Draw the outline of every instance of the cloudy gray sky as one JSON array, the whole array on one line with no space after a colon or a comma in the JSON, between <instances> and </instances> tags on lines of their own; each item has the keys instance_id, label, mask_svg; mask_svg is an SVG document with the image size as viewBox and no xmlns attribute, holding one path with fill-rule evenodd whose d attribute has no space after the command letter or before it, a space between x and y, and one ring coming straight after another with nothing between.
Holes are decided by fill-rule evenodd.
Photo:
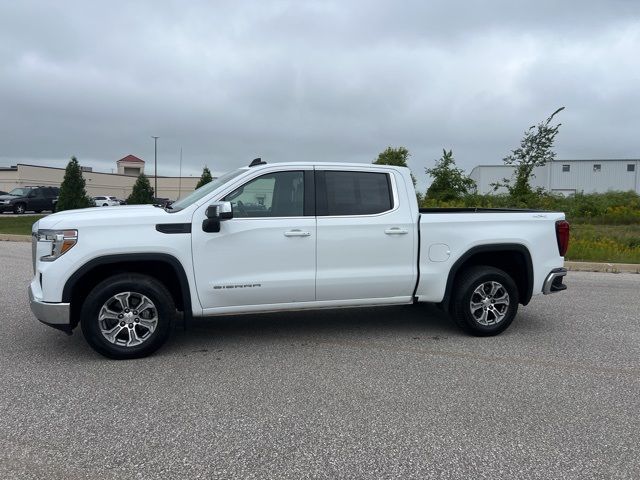
<instances>
[{"instance_id":1,"label":"cloudy gray sky","mask_svg":"<svg viewBox=\"0 0 640 480\"><path fill-rule=\"evenodd\" d=\"M110 171L117 159L131 152L148 161L153 159L153 135L159 135L159 174L177 174L180 146L184 151L184 172L198 174L205 163L217 172L233 169L260 155L269 162L298 160L371 162L385 146L406 146L412 154L410 164L422 186L428 183L423 167L432 165L444 147L453 149L458 164L469 171L476 164L497 163L518 143L524 129L564 105L556 150L560 158L640 157L640 1L389 1L135 1L7 1L0 2L0 164L31 163L63 166L71 155L99 170Z\"/></svg>"}]
</instances>

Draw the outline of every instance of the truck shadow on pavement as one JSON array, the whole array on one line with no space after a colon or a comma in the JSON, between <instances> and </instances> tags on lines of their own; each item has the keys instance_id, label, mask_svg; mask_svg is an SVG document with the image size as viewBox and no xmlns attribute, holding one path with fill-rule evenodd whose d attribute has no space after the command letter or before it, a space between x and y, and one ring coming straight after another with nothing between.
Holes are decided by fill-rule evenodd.
<instances>
[{"instance_id":1,"label":"truck shadow on pavement","mask_svg":"<svg viewBox=\"0 0 640 480\"><path fill-rule=\"evenodd\" d=\"M432 305L419 304L371 308L352 308L224 316L192 319L185 325L181 315L177 320L174 330L166 344L153 354L153 358L181 357L209 352L220 352L227 348L238 349L267 349L296 346L304 347L325 344L355 344L424 341L433 342L456 343L467 337L443 311ZM84 358L93 361L102 357L91 350L83 339L81 329L77 328L72 336L58 335L51 336L48 329L41 340L49 343L48 353L61 358ZM521 333L529 334L544 328L544 323L537 322L522 312L503 336Z\"/></svg>"},{"instance_id":2,"label":"truck shadow on pavement","mask_svg":"<svg viewBox=\"0 0 640 480\"><path fill-rule=\"evenodd\" d=\"M231 344L247 343L253 346L286 343L293 343L341 340L357 338L380 338L397 337L442 339L463 334L442 311L433 306L423 304L372 308L353 308L227 316L191 319L185 326L181 318L170 340L158 353L159 355L202 350L209 348L218 348Z\"/></svg>"}]
</instances>

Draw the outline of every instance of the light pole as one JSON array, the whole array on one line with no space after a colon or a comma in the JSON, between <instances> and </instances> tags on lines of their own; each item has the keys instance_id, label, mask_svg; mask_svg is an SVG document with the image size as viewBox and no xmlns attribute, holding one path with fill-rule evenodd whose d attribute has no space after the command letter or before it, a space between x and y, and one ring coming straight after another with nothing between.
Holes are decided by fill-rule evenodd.
<instances>
[{"instance_id":1,"label":"light pole","mask_svg":"<svg viewBox=\"0 0 640 480\"><path fill-rule=\"evenodd\" d=\"M180 199L181 195L181 180L182 162L182 147L180 147L180 157L179 176L179 189L178 200Z\"/></svg>"},{"instance_id":2,"label":"light pole","mask_svg":"<svg viewBox=\"0 0 640 480\"><path fill-rule=\"evenodd\" d=\"M157 142L158 136L152 136L150 137L154 139L154 197L158 198L157 181Z\"/></svg>"}]
</instances>

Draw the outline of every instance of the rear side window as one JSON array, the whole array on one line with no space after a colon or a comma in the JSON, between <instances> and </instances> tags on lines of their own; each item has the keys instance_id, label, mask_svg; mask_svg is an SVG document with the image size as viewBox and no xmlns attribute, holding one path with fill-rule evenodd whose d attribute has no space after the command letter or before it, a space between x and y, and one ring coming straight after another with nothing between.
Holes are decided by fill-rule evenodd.
<instances>
[{"instance_id":1,"label":"rear side window","mask_svg":"<svg viewBox=\"0 0 640 480\"><path fill-rule=\"evenodd\" d=\"M391 187L388 174L371 172L325 171L324 176L326 199L319 199L318 206L318 215L334 216L345 215L364 215L381 213L392 209L393 205Z\"/></svg>"}]
</instances>

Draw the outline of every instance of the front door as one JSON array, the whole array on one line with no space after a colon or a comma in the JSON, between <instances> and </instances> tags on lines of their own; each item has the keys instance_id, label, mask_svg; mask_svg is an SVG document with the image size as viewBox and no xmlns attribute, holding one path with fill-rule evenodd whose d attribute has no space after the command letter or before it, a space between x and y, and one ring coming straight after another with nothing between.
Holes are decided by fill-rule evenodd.
<instances>
[{"instance_id":1,"label":"front door","mask_svg":"<svg viewBox=\"0 0 640 480\"><path fill-rule=\"evenodd\" d=\"M220 233L209 233L202 231L201 223L204 218L207 205L200 207L194 215L192 231L194 267L199 298L205 313L218 309L225 311L247 310L249 306L286 304L315 301L316 222L313 210L313 169L297 167L291 170L280 169L253 178L220 200L232 202L234 218L221 222Z\"/></svg>"}]
</instances>

